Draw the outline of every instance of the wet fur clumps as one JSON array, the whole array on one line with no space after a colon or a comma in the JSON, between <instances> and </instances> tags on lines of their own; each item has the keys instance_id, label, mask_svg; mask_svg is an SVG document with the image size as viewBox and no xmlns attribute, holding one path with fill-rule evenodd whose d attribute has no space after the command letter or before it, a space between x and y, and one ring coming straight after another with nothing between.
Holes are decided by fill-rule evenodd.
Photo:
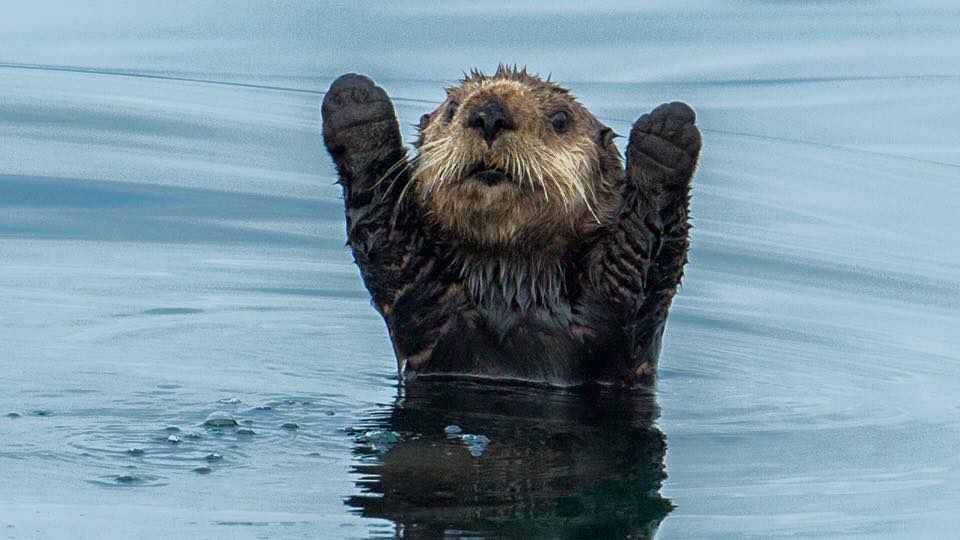
<instances>
[{"instance_id":1,"label":"wet fur clumps","mask_svg":"<svg viewBox=\"0 0 960 540\"><path fill-rule=\"evenodd\" d=\"M564 266L558 262L539 259L511 258L490 254L485 256L467 253L462 255L454 264L458 267L466 289L477 304L485 306L501 304L524 312L536 307L547 309L559 305L567 286Z\"/></svg>"}]
</instances>

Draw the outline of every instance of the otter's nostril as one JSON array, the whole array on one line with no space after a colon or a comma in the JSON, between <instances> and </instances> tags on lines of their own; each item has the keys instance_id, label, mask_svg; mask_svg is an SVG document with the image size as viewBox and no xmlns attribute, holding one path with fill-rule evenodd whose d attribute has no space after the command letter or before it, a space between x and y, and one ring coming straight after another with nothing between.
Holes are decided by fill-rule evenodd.
<instances>
[{"instance_id":1,"label":"otter's nostril","mask_svg":"<svg viewBox=\"0 0 960 540\"><path fill-rule=\"evenodd\" d=\"M488 144L493 142L503 131L513 129L514 127L513 119L509 111L505 106L502 101L496 98L492 98L486 103L471 113L467 121L467 127L474 128L480 130L484 139Z\"/></svg>"}]
</instances>

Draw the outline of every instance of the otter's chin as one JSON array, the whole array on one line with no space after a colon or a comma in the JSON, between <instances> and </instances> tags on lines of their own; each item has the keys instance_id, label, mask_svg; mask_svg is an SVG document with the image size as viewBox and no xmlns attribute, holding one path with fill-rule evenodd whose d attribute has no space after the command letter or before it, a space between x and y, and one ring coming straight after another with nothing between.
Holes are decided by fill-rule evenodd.
<instances>
[{"instance_id":1,"label":"otter's chin","mask_svg":"<svg viewBox=\"0 0 960 540\"><path fill-rule=\"evenodd\" d=\"M565 239L575 235L580 209L565 206L559 197L549 197L535 185L520 184L508 171L480 162L469 167L459 179L445 184L425 182L417 185L419 202L428 213L432 222L443 231L471 248L523 251L542 251L553 245L565 244Z\"/></svg>"},{"instance_id":2,"label":"otter's chin","mask_svg":"<svg viewBox=\"0 0 960 540\"><path fill-rule=\"evenodd\" d=\"M560 224L565 222L566 216L558 206L547 203L542 196L524 189L511 179L490 184L473 176L443 190L424 201L434 222L454 237L473 247L488 249L527 250L548 244L562 234Z\"/></svg>"},{"instance_id":3,"label":"otter's chin","mask_svg":"<svg viewBox=\"0 0 960 540\"><path fill-rule=\"evenodd\" d=\"M513 207L522 203L525 196L520 187L509 177L491 171L470 176L457 187L455 196L459 199L465 211L470 214L474 214L477 218L498 219L505 219Z\"/></svg>"},{"instance_id":4,"label":"otter's chin","mask_svg":"<svg viewBox=\"0 0 960 540\"><path fill-rule=\"evenodd\" d=\"M495 186L507 182L512 182L511 176L504 170L488 165L484 162L479 162L467 172L467 179L475 181L488 186Z\"/></svg>"}]
</instances>

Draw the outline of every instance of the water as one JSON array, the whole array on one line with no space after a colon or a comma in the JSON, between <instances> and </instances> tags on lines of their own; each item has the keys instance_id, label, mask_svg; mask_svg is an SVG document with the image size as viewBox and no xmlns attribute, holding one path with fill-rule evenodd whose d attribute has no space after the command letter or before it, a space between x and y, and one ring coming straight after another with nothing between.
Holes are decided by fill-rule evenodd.
<instances>
[{"instance_id":1,"label":"water","mask_svg":"<svg viewBox=\"0 0 960 540\"><path fill-rule=\"evenodd\" d=\"M0 22L0 324L0 415L0 447L0 533L12 538L111 537L337 537L526 534L690 538L789 537L944 538L960 526L960 332L960 237L954 232L960 184L960 11L949 2L677 4L669 9L623 3L478 4L282 3L239 9L231 3L102 3L100 10L82 10L65 1L8 8ZM668 327L657 395L611 395L453 385L397 389L391 346L344 248L341 202L317 129L320 94L340 72L359 70L374 76L395 97L405 132L442 97L441 86L472 66L490 69L500 60L521 63L570 85L585 104L622 134L632 119L664 100L683 99L696 107L706 141L695 186L693 259ZM235 417L239 426L202 425L217 410Z\"/></svg>"}]
</instances>

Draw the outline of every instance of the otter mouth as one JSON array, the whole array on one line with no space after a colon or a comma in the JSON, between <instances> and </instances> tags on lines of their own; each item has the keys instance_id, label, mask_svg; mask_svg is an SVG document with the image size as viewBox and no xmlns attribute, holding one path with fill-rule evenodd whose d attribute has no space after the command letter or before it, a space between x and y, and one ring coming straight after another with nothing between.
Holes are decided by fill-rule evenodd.
<instances>
[{"instance_id":1,"label":"otter mouth","mask_svg":"<svg viewBox=\"0 0 960 540\"><path fill-rule=\"evenodd\" d=\"M471 177L487 185L492 186L509 179L510 174L501 169L489 165L481 160L468 171L466 176L469 178Z\"/></svg>"}]
</instances>

